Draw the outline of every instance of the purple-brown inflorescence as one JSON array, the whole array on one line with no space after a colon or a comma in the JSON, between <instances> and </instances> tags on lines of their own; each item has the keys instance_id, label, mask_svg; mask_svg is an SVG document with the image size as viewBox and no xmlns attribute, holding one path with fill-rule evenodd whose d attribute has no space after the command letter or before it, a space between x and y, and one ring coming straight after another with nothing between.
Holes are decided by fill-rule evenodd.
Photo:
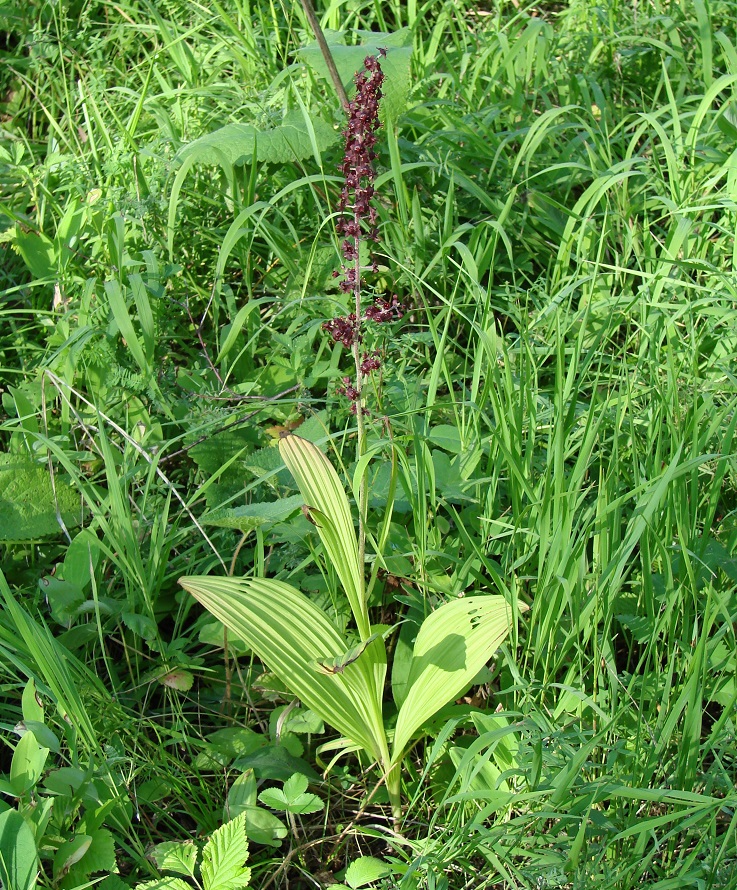
<instances>
[{"instance_id":1,"label":"purple-brown inflorescence","mask_svg":"<svg viewBox=\"0 0 737 890\"><path fill-rule=\"evenodd\" d=\"M380 367L378 353L359 355L359 345L363 339L361 327L365 319L381 323L396 320L402 316L404 310L395 294L389 300L378 298L364 312L361 303L362 269L360 262L360 240L377 242L378 238L378 214L372 203L374 191L377 130L380 126L379 107L384 77L378 58L368 55L364 61L364 69L355 75L356 94L347 109L349 120L344 132L345 144L344 157L340 168L344 178L339 204L341 215L337 227L342 239L341 248L344 260L340 272L335 272L334 277L342 277L339 287L343 293L354 295L355 310L346 316L332 319L324 323L323 327L333 340L352 349L356 366L356 385L348 385L346 379L338 391L355 403L360 402L363 376ZM373 261L369 268L376 272L376 265Z\"/></svg>"}]
</instances>

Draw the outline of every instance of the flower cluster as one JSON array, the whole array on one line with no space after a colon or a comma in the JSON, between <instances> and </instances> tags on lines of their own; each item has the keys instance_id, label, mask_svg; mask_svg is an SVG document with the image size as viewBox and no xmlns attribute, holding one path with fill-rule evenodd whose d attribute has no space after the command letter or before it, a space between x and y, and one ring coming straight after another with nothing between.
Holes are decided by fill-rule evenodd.
<instances>
[{"instance_id":1,"label":"flower cluster","mask_svg":"<svg viewBox=\"0 0 737 890\"><path fill-rule=\"evenodd\" d=\"M364 69L355 75L356 94L348 106L349 121L344 132L345 148L341 169L344 181L338 208L343 214L338 224L338 231L343 235L342 252L347 264L357 263L359 254L359 241L363 237L370 241L378 241L377 212L371 202L374 195L375 168L373 163L376 159L376 131L379 127L379 104L384 76L376 56L367 56L364 61ZM344 293L355 292L360 286L360 277L356 272L355 266L343 266L344 279L340 286Z\"/></svg>"},{"instance_id":2,"label":"flower cluster","mask_svg":"<svg viewBox=\"0 0 737 890\"><path fill-rule=\"evenodd\" d=\"M330 336L334 342L340 342L348 348L352 347L353 343L360 342L361 338L360 326L357 322L355 312L346 316L334 318L323 323L322 327Z\"/></svg>"},{"instance_id":3,"label":"flower cluster","mask_svg":"<svg viewBox=\"0 0 737 890\"><path fill-rule=\"evenodd\" d=\"M378 241L378 213L372 202L374 195L377 131L380 125L379 108L384 77L378 58L368 55L364 61L364 69L355 75L356 94L347 107L348 123L343 134L345 141L344 157L340 168L344 181L338 206L341 214L336 227L340 235L343 260L340 272L334 272L334 277L340 277L340 291L354 296L355 310L346 316L333 318L321 325L335 343L339 342L353 351L356 368L356 380L345 377L336 391L350 400L353 412L361 400L362 378L382 367L378 351L360 354L359 345L363 340L362 324L366 321L385 323L400 318L405 310L395 294L388 299L378 297L364 310L362 306L361 293L364 271L360 263L360 241L374 242ZM372 260L368 268L376 273L376 263Z\"/></svg>"}]
</instances>

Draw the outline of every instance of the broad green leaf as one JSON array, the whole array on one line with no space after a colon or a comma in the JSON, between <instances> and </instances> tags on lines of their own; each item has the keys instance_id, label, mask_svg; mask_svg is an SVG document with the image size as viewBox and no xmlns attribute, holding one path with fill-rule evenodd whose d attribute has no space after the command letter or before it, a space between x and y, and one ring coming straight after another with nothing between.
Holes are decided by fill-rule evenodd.
<instances>
[{"instance_id":1,"label":"broad green leaf","mask_svg":"<svg viewBox=\"0 0 737 890\"><path fill-rule=\"evenodd\" d=\"M256 805L257 797L257 786L254 769L246 769L232 784L228 794L224 820L232 819L244 812L247 807Z\"/></svg>"},{"instance_id":2,"label":"broad green leaf","mask_svg":"<svg viewBox=\"0 0 737 890\"><path fill-rule=\"evenodd\" d=\"M214 620L203 625L200 630L198 636L199 642L206 645L223 648L225 641L224 631L225 629L221 622ZM227 641L229 650L237 654L242 654L248 651L248 646L231 632L229 631Z\"/></svg>"},{"instance_id":3,"label":"broad green leaf","mask_svg":"<svg viewBox=\"0 0 737 890\"><path fill-rule=\"evenodd\" d=\"M369 856L362 856L352 862L345 871L345 882L354 890L363 887L367 884L385 877L391 874L393 870L391 865L375 857Z\"/></svg>"},{"instance_id":4,"label":"broad green leaf","mask_svg":"<svg viewBox=\"0 0 737 890\"><path fill-rule=\"evenodd\" d=\"M350 603L361 639L366 640L370 635L369 619L364 597L364 580L363 567L359 565L357 540L349 503L337 473L328 459L314 444L298 436L288 434L279 441L279 451L287 467L294 477L305 501L305 505L312 517L329 559L336 571Z\"/></svg>"},{"instance_id":5,"label":"broad green leaf","mask_svg":"<svg viewBox=\"0 0 737 890\"><path fill-rule=\"evenodd\" d=\"M71 883L72 876L76 876L79 880L72 885L76 887L82 882L85 876L95 873L112 871L116 868L115 849L115 844L112 833L106 829L99 829L90 833L91 841L89 845L83 844L84 850L83 854L69 869L69 876L66 883Z\"/></svg>"},{"instance_id":6,"label":"broad green leaf","mask_svg":"<svg viewBox=\"0 0 737 890\"><path fill-rule=\"evenodd\" d=\"M235 529L245 532L250 531L262 525L281 521L300 509L303 503L301 494L271 502L263 503L254 503L238 507L226 507L217 509L206 514L200 519L203 524Z\"/></svg>"},{"instance_id":7,"label":"broad green leaf","mask_svg":"<svg viewBox=\"0 0 737 890\"><path fill-rule=\"evenodd\" d=\"M194 678L191 672L184 669L179 668L170 671L159 677L159 682L166 687L180 691L189 691L193 684Z\"/></svg>"},{"instance_id":8,"label":"broad green leaf","mask_svg":"<svg viewBox=\"0 0 737 890\"><path fill-rule=\"evenodd\" d=\"M14 752L11 763L9 779L16 795L19 796L35 786L40 778L49 750L40 746L33 731L26 731L19 741Z\"/></svg>"},{"instance_id":9,"label":"broad green leaf","mask_svg":"<svg viewBox=\"0 0 737 890\"><path fill-rule=\"evenodd\" d=\"M124 611L121 616L126 626L135 634L145 640L152 640L156 637L157 631L156 624L152 618L144 615L127 611Z\"/></svg>"},{"instance_id":10,"label":"broad green leaf","mask_svg":"<svg viewBox=\"0 0 737 890\"><path fill-rule=\"evenodd\" d=\"M24 720L22 725L27 730L33 733L42 749L49 749L55 753L59 753L60 749L59 739L51 729L43 723L35 720Z\"/></svg>"},{"instance_id":11,"label":"broad green leaf","mask_svg":"<svg viewBox=\"0 0 737 890\"><path fill-rule=\"evenodd\" d=\"M0 814L0 886L14 890L32 890L36 885L37 874L39 865L33 831L22 816L15 809L10 809Z\"/></svg>"},{"instance_id":12,"label":"broad green leaf","mask_svg":"<svg viewBox=\"0 0 737 890\"><path fill-rule=\"evenodd\" d=\"M501 772L496 764L489 761L489 759L477 753L471 757L466 749L452 746L449 750L450 758L456 770L456 775L461 781L461 793L470 790L483 793L483 801L485 806L492 805L496 808L505 807L513 797L506 779L501 781Z\"/></svg>"},{"instance_id":13,"label":"broad green leaf","mask_svg":"<svg viewBox=\"0 0 737 890\"><path fill-rule=\"evenodd\" d=\"M57 273L57 260L56 251L53 243L44 233L24 232L16 225L15 245L34 278L41 279L54 277Z\"/></svg>"},{"instance_id":14,"label":"broad green leaf","mask_svg":"<svg viewBox=\"0 0 737 890\"><path fill-rule=\"evenodd\" d=\"M258 806L247 806L243 811L246 818L246 833L249 840L259 844L275 847L280 846L282 841L288 834L287 827L281 820L268 810Z\"/></svg>"},{"instance_id":15,"label":"broad green leaf","mask_svg":"<svg viewBox=\"0 0 737 890\"><path fill-rule=\"evenodd\" d=\"M246 817L244 813L217 829L210 837L202 852L201 873L205 890L239 890L247 885L250 879L250 868L244 865L248 857L248 843L246 833Z\"/></svg>"},{"instance_id":16,"label":"broad green leaf","mask_svg":"<svg viewBox=\"0 0 737 890\"><path fill-rule=\"evenodd\" d=\"M387 50L386 56L379 59L385 78L383 89L382 113L394 120L405 110L410 78L410 64L412 52L412 33L406 28L395 32L358 32L362 41L360 45L350 46L345 44L343 32L327 32L326 37L343 85L350 95L354 75L363 68L364 60L367 55L379 56L380 47ZM299 51L299 54L318 76L329 79L328 69L317 43L314 42Z\"/></svg>"},{"instance_id":17,"label":"broad green leaf","mask_svg":"<svg viewBox=\"0 0 737 890\"><path fill-rule=\"evenodd\" d=\"M74 538L68 548L64 558L63 569L63 576L64 580L78 588L83 589L90 584L92 574L99 561L101 550L99 542L94 533L88 529L83 529Z\"/></svg>"},{"instance_id":18,"label":"broad green leaf","mask_svg":"<svg viewBox=\"0 0 737 890\"><path fill-rule=\"evenodd\" d=\"M429 431L428 436L429 441L443 449L454 454L462 453L464 446L459 429L455 426L449 425L439 425L434 427Z\"/></svg>"},{"instance_id":19,"label":"broad green leaf","mask_svg":"<svg viewBox=\"0 0 737 890\"><path fill-rule=\"evenodd\" d=\"M74 584L53 576L44 576L39 580L38 585L49 605L53 619L60 624L68 627L77 614L87 598L83 590Z\"/></svg>"},{"instance_id":20,"label":"broad green leaf","mask_svg":"<svg viewBox=\"0 0 737 890\"><path fill-rule=\"evenodd\" d=\"M71 839L61 845L54 856L53 872L55 880L62 877L78 862L80 861L92 844L92 836L84 834L77 834Z\"/></svg>"},{"instance_id":21,"label":"broad green leaf","mask_svg":"<svg viewBox=\"0 0 737 890\"><path fill-rule=\"evenodd\" d=\"M318 152L322 152L337 140L339 134L331 125L314 116L308 123L300 111L290 111L285 116L281 124L269 129L260 129L249 123L232 123L197 139L180 149L177 159L184 161L231 166L244 163L251 163L255 152L257 161L272 163L287 163L312 157L314 153L311 129L314 134L315 142Z\"/></svg>"},{"instance_id":22,"label":"broad green leaf","mask_svg":"<svg viewBox=\"0 0 737 890\"><path fill-rule=\"evenodd\" d=\"M309 763L300 756L293 753L283 743L285 739L290 739L297 743L303 752L303 748L295 734L285 732L279 744L272 744L261 747L252 753L238 758L232 766L236 769L253 769L259 778L277 781L285 781L296 772L302 773L315 782L319 782L319 775Z\"/></svg>"},{"instance_id":23,"label":"broad green leaf","mask_svg":"<svg viewBox=\"0 0 737 890\"><path fill-rule=\"evenodd\" d=\"M447 602L428 616L423 623L416 638L407 684L407 695L399 711L394 740L393 761L398 762L414 733L443 706L454 700L466 690L478 672L492 656L508 633L512 619L512 609L502 596L472 596ZM520 603L517 608L522 612L526 607Z\"/></svg>"},{"instance_id":24,"label":"broad green leaf","mask_svg":"<svg viewBox=\"0 0 737 890\"><path fill-rule=\"evenodd\" d=\"M341 733L380 759L384 743L381 697L386 666L386 652L382 639L374 640L364 658L348 666L342 674L329 676L318 673L315 668L317 662L342 655L345 651L345 641L325 614L306 596L285 583L272 580L199 577L183 577L178 582L217 618L246 642L273 673L310 708ZM377 661L383 668L381 686L375 682L374 672Z\"/></svg>"},{"instance_id":25,"label":"broad green leaf","mask_svg":"<svg viewBox=\"0 0 737 890\"><path fill-rule=\"evenodd\" d=\"M26 684L22 696L22 711L24 721L34 721L43 722L44 716L43 705L36 689L34 680L31 677Z\"/></svg>"},{"instance_id":26,"label":"broad green leaf","mask_svg":"<svg viewBox=\"0 0 737 890\"><path fill-rule=\"evenodd\" d=\"M58 516L69 529L79 524L81 517L79 497L69 485L56 475L52 485L49 468L14 455L0 454L0 542L15 541L29 541L60 534L62 530Z\"/></svg>"},{"instance_id":27,"label":"broad green leaf","mask_svg":"<svg viewBox=\"0 0 737 890\"><path fill-rule=\"evenodd\" d=\"M195 873L195 865L197 857L197 848L192 841L187 842L164 842L156 845L153 849L152 854L158 868L162 871L170 871L180 875L193 877Z\"/></svg>"},{"instance_id":28,"label":"broad green leaf","mask_svg":"<svg viewBox=\"0 0 737 890\"><path fill-rule=\"evenodd\" d=\"M320 734L325 733L324 722L317 714L306 708L300 708L298 707L291 710L283 720L282 725L282 732L289 732L297 734Z\"/></svg>"}]
</instances>

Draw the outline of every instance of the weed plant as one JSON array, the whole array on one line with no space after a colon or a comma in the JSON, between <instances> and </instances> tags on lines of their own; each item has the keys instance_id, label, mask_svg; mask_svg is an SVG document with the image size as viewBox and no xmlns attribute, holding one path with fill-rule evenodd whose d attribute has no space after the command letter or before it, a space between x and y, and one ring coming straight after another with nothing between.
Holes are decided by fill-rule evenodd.
<instances>
[{"instance_id":1,"label":"weed plant","mask_svg":"<svg viewBox=\"0 0 737 890\"><path fill-rule=\"evenodd\" d=\"M387 350L380 368L367 368L365 460L356 462L356 418L342 393L356 360L322 325L353 310L332 275L344 262L336 229L344 116L298 4L227 1L24 4L10 1L0 8L0 570L0 883L25 888L212 886L224 827L240 858L231 881L246 882L244 822L252 886L450 888L737 888L735 713L737 702L737 322L736 257L737 31L732 3L720 0L544 4L446 2L316 5L346 85L369 51L385 48L387 81L378 142L375 296L402 301L407 314L365 350ZM200 609L175 583L181 575L235 575L284 581L310 597L347 639L355 631L335 572L275 444L281 431L295 430L324 450L356 498L366 478L366 559L371 623L399 626L387 640L397 690L421 621L443 604L469 593L498 595L530 606L468 693L436 715L407 759L398 826L368 757L346 746L230 633Z\"/></svg>"}]
</instances>

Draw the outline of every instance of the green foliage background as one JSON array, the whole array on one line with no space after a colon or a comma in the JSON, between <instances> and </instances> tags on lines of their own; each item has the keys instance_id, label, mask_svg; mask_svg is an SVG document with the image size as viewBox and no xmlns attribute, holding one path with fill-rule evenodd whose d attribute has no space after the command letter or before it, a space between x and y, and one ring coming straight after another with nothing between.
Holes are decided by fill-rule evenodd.
<instances>
[{"instance_id":1,"label":"green foliage background","mask_svg":"<svg viewBox=\"0 0 737 890\"><path fill-rule=\"evenodd\" d=\"M399 295L409 308L403 321L366 336L384 362L371 387L369 562L372 621L395 624L393 687L399 688L420 621L439 604L467 593L516 596L530 606L469 697L443 711L404 779L407 808L399 838L386 830L384 792L365 785L369 763L344 755L324 778L335 739L175 584L182 574L268 575L308 593L350 637L349 613L273 442L285 427L320 445L350 486L354 480L354 418L336 390L352 359L322 333L321 322L350 310L331 274L341 263L335 228L343 116L299 5L286 3L88 2L0 5L0 566L8 584L0 610L0 773L10 776L23 719L48 753L36 783L19 796L2 786L1 815L16 808L34 831L43 887L78 887L94 876L109 890L159 878L145 851L152 844L202 839L245 811L253 886L326 884L420 887L737 887L734 819L737 583L737 333L736 260L737 40L733 4L724 0L541 4L447 2L323 3L317 10L346 78L366 49L387 48L388 100L379 147L377 194L381 238L370 293ZM317 814L273 813L258 796L302 774L327 808ZM95 831L114 851L100 860L69 863ZM45 710L30 718L20 692L31 677Z\"/></svg>"}]
</instances>

